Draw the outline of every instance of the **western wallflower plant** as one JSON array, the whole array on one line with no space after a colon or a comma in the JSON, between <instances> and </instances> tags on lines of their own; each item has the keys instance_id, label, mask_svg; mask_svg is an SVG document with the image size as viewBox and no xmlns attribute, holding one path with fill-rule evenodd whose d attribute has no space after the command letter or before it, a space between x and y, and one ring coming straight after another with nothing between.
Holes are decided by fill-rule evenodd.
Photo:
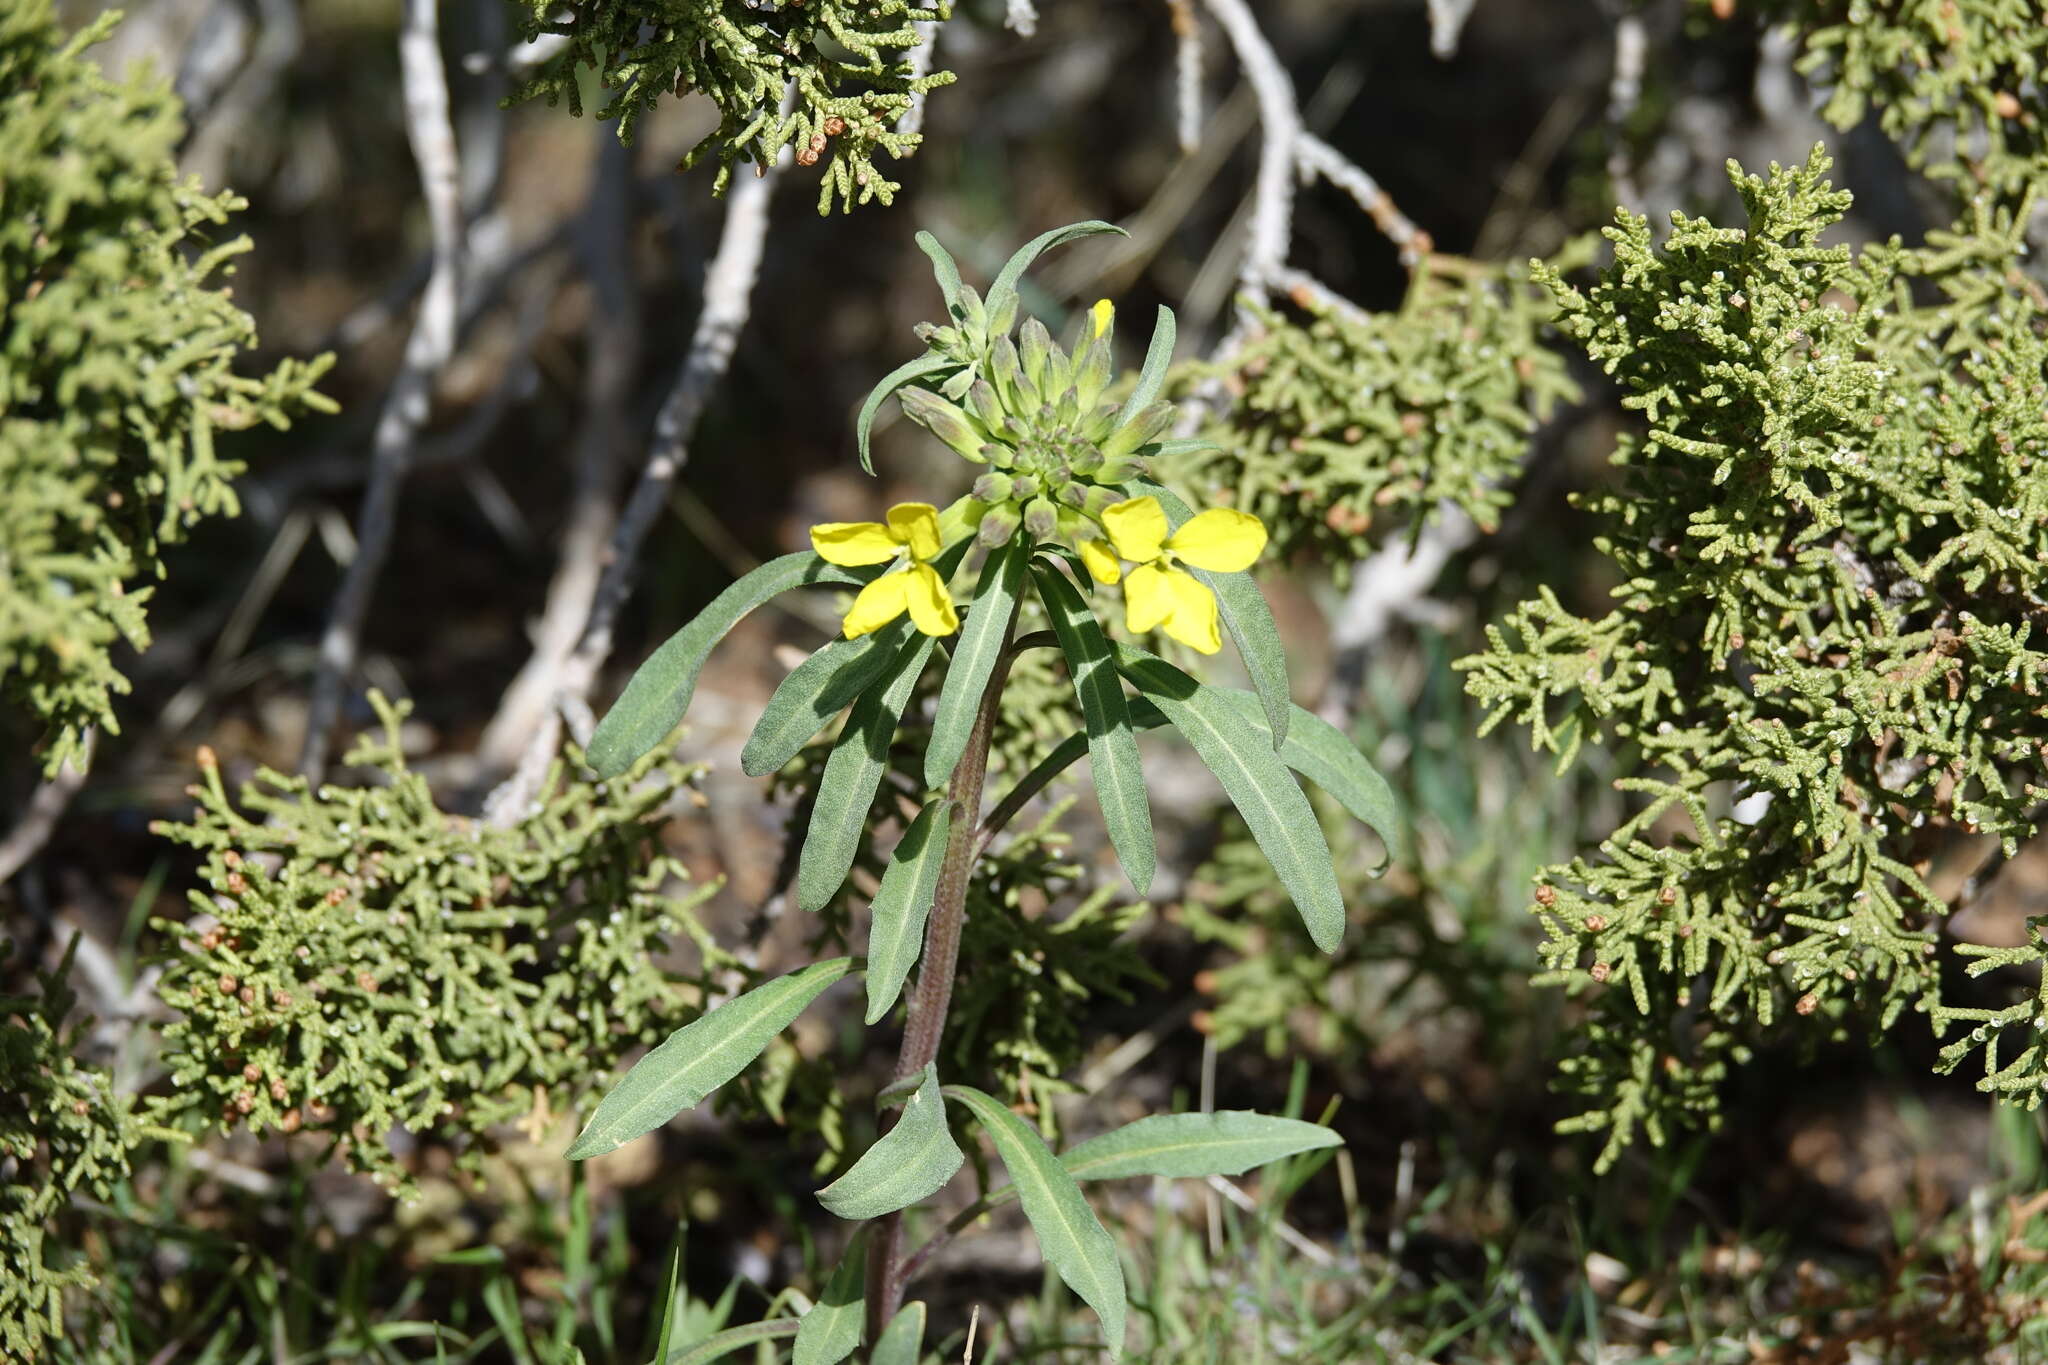
<instances>
[{"instance_id":1,"label":"western wallflower plant","mask_svg":"<svg viewBox=\"0 0 2048 1365\"><path fill-rule=\"evenodd\" d=\"M926 736L914 808L869 895L866 956L824 959L717 1005L647 1054L601 1102L568 1154L593 1158L658 1127L739 1075L828 987L857 971L865 978L867 1024L884 1024L907 998L906 1023L880 1138L817 1197L835 1215L873 1223L807 1314L771 1326L796 1336L796 1360L824 1365L885 1341L917 1359L924 1305L904 1305L908 1282L950 1226L907 1255L905 1212L940 1193L965 1161L946 1114L952 1103L990 1139L1011 1177L954 1222L1016 1197L1057 1274L1100 1315L1113 1357L1121 1348L1127 1299L1115 1245L1079 1191L1086 1179L1235 1173L1337 1140L1322 1126L1247 1112L1151 1116L1056 1156L1033 1127L983 1090L937 1076L967 915L983 856L1030 797L1084 755L1117 858L1140 895L1152 882L1157 854L1135 732L1169 724L1191 743L1238 809L1320 949L1336 947L1346 915L1323 830L1294 774L1306 775L1377 831L1396 825L1389 788L1340 731L1290 703L1277 627L1249 571L1267 542L1258 518L1227 508L1198 513L1149 478L1151 461L1197 445L1165 437L1177 410L1159 399L1174 343L1173 314L1162 307L1135 385L1114 401L1113 307L1097 303L1063 346L1034 318L1018 326L1017 281L1045 249L1113 226L1091 221L1040 235L1012 258L982 298L928 233L917 240L933 260L950 321L918 329L927 350L883 379L860 411L855 433L865 467L871 421L887 397L982 473L953 504L899 503L880 521L816 526L811 550L772 561L736 582L646 661L594 734L588 761L609 780L663 743L684 716L706 653L745 614L782 592L811 583L855 590L841 633L788 674L741 751L749 774L777 774L845 712L816 780L795 874L796 903L810 912L839 903L893 766L899 729ZM1013 660L1043 647L1062 655L1081 724L984 813L983 792ZM1255 685L1248 691L1209 686L1143 649L1112 642L1099 617L1098 588L1123 583L1126 623L1214 653L1229 633ZM928 665L946 656L929 717L907 715ZM1032 601L1051 628L1017 633L1021 612ZM954 577L971 568L976 582L955 598Z\"/></svg>"}]
</instances>

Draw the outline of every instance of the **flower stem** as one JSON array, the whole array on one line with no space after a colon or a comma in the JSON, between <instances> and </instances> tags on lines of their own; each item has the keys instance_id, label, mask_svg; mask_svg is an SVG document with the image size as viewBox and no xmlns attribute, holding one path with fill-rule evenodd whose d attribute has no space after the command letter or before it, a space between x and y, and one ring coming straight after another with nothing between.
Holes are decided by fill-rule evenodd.
<instances>
[{"instance_id":1,"label":"flower stem","mask_svg":"<svg viewBox=\"0 0 2048 1365\"><path fill-rule=\"evenodd\" d=\"M1015 615L1005 627L1005 645L991 674L966 745L947 787L953 810L917 982L893 1079L899 1082L920 1072L937 1058L950 1003L966 914L967 893L980 846L979 827L988 753L1001 695L1015 652L1010 640ZM902 1253L901 1212L886 1214L869 1245L866 1293L867 1341L874 1342L902 1305L907 1279Z\"/></svg>"}]
</instances>

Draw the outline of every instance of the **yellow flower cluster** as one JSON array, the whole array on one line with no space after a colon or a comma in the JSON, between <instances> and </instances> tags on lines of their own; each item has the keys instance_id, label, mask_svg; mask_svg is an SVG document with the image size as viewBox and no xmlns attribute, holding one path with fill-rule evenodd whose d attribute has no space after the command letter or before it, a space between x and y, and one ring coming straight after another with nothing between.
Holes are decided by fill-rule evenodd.
<instances>
[{"instance_id":1,"label":"yellow flower cluster","mask_svg":"<svg viewBox=\"0 0 2048 1365\"><path fill-rule=\"evenodd\" d=\"M1199 514L1173 532L1157 498L1143 495L1105 507L1098 520L1105 536L1084 538L1077 548L1092 578L1104 585L1124 584L1127 629L1138 635L1158 629L1188 647L1210 655L1220 650L1219 612L1213 591L1179 565L1220 573L1243 571L1255 562L1267 543L1267 532L1257 516L1218 507ZM853 568L901 560L902 564L863 587L842 624L846 638L856 638L882 628L908 611L918 631L940 637L958 630L958 616L943 578L932 564L942 550L938 509L927 503L903 503L891 508L884 523L822 523L811 530L815 553L830 563ZM1123 561L1135 565L1125 576Z\"/></svg>"}]
</instances>

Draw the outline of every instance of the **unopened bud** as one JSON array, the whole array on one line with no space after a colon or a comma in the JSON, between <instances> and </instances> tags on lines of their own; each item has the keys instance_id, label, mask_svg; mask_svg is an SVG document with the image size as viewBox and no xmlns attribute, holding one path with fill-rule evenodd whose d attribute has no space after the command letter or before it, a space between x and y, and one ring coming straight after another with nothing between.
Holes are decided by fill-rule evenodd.
<instances>
[{"instance_id":1,"label":"unopened bud","mask_svg":"<svg viewBox=\"0 0 2048 1365\"><path fill-rule=\"evenodd\" d=\"M1012 495L1013 481L1009 475L992 471L981 476L972 484L971 493L975 499L989 503L1000 503L1008 501Z\"/></svg>"},{"instance_id":2,"label":"unopened bud","mask_svg":"<svg viewBox=\"0 0 2048 1365\"><path fill-rule=\"evenodd\" d=\"M1000 301L991 301L987 306L986 326L988 336L992 338L1006 336L1015 324L1019 309L1018 293L1011 288Z\"/></svg>"},{"instance_id":3,"label":"unopened bud","mask_svg":"<svg viewBox=\"0 0 2048 1365\"><path fill-rule=\"evenodd\" d=\"M1006 414L999 396L991 383L986 378L977 378L970 386L965 396L965 403L969 412L987 428L994 429Z\"/></svg>"},{"instance_id":4,"label":"unopened bud","mask_svg":"<svg viewBox=\"0 0 2048 1365\"><path fill-rule=\"evenodd\" d=\"M1037 496L1040 491L1040 480L1033 474L1020 474L1014 478L1012 486L1012 495L1020 501L1027 500Z\"/></svg>"},{"instance_id":5,"label":"unopened bud","mask_svg":"<svg viewBox=\"0 0 2048 1365\"><path fill-rule=\"evenodd\" d=\"M1049 540L1056 534L1058 523L1057 512L1053 504L1043 499L1035 499L1026 507L1023 518L1025 529L1037 540Z\"/></svg>"},{"instance_id":6,"label":"unopened bud","mask_svg":"<svg viewBox=\"0 0 2048 1365\"><path fill-rule=\"evenodd\" d=\"M970 334L985 333L987 326L987 312L980 295L972 286L963 285L959 292L955 314L961 320L964 330Z\"/></svg>"},{"instance_id":7,"label":"unopened bud","mask_svg":"<svg viewBox=\"0 0 2048 1365\"><path fill-rule=\"evenodd\" d=\"M1028 382L1023 370L1016 347L1007 337L1001 337L991 347L986 371L991 377L1007 411L1013 414L1029 415L1037 410L1040 388Z\"/></svg>"},{"instance_id":8,"label":"unopened bud","mask_svg":"<svg viewBox=\"0 0 2048 1365\"><path fill-rule=\"evenodd\" d=\"M1003 503L990 507L982 519L977 532L977 542L986 548L993 549L1008 543L1021 523L1021 515L1013 503Z\"/></svg>"},{"instance_id":9,"label":"unopened bud","mask_svg":"<svg viewBox=\"0 0 2048 1365\"><path fill-rule=\"evenodd\" d=\"M929 430L958 454L976 463L984 462L979 450L986 442L986 433L959 408L930 391L909 386L899 392L899 400L906 416Z\"/></svg>"},{"instance_id":10,"label":"unopened bud","mask_svg":"<svg viewBox=\"0 0 2048 1365\"><path fill-rule=\"evenodd\" d=\"M1171 426L1177 411L1172 404L1161 402L1149 405L1140 413L1128 416L1102 443L1103 454L1107 457L1129 454L1157 438Z\"/></svg>"},{"instance_id":11,"label":"unopened bud","mask_svg":"<svg viewBox=\"0 0 2048 1365\"><path fill-rule=\"evenodd\" d=\"M1048 360L1052 350L1052 342L1049 332L1037 318L1031 318L1025 322L1019 333L1018 348L1024 374L1035 388L1043 390Z\"/></svg>"},{"instance_id":12,"label":"unopened bud","mask_svg":"<svg viewBox=\"0 0 2048 1365\"><path fill-rule=\"evenodd\" d=\"M1107 336L1097 335L1089 341L1077 359L1073 383L1077 396L1077 411L1086 411L1092 408L1107 388L1111 377L1111 349Z\"/></svg>"},{"instance_id":13,"label":"unopened bud","mask_svg":"<svg viewBox=\"0 0 2048 1365\"><path fill-rule=\"evenodd\" d=\"M1133 454L1103 460L1091 477L1102 484L1123 484L1133 479L1150 477L1150 462Z\"/></svg>"}]
</instances>

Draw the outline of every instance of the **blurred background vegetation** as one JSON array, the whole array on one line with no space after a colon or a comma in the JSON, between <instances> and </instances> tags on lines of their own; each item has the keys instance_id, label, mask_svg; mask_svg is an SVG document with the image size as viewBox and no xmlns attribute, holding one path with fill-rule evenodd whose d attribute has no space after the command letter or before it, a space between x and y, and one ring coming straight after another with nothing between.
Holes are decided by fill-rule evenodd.
<instances>
[{"instance_id":1,"label":"blurred background vegetation","mask_svg":"<svg viewBox=\"0 0 2048 1365\"><path fill-rule=\"evenodd\" d=\"M316 385L338 408L228 437L239 507L164 543L146 650L113 651L132 688L43 842L0 887L0 1062L38 1079L1 1101L3 1175L71 1160L76 1183L3 1248L28 1320L0 1351L64 1361L642 1361L668 1301L684 1344L820 1287L845 1235L807 1196L868 1134L867 1107L827 1099L881 1072L849 1000L805 1018L730 1100L585 1167L560 1159L588 1082L553 1064L491 1065L527 1035L606 1067L731 975L785 970L845 920L784 914L785 824L804 781L744 779L738 745L789 661L832 626L803 607L753 616L710 662L685 739L631 798L547 787L524 824L471 830L522 742L491 731L568 546L615 514L683 357L728 199L676 163L722 124L703 95L651 101L625 148L611 125L536 101L505 106L522 7L452 0L440 10L469 251L457 346L434 388L341 721L358 745L335 769L354 820L297 781L319 639L350 556L374 429L429 275L429 229L402 117L396 5L355 0L141 0L94 54L111 77L148 62L186 104L178 167L246 198L231 295L261 334L243 374L333 352ZM1264 418L1290 439L1349 449L1372 430L1385 463L1315 465L1321 502L1266 577L1302 703L1349 726L1404 799L1411 827L1383 878L1371 836L1331 819L1354 927L1334 959L1314 954L1256 851L1196 770L1152 749L1163 866L1150 903L1131 907L1087 805L1053 806L976 895L991 970L958 1025L958 1053L1050 1131L1085 1134L1145 1112L1207 1104L1329 1116L1348 1144L1234 1186L1131 1189L1110 1199L1133 1284L1133 1357L1154 1361L2019 1361L2048 1354L2048 1151L2040 1114L1992 1109L1966 1078L1937 1078L1924 1029L1760 1055L1721 1087L1719 1128L1632 1147L1596 1179L1597 1140L1558 1135L1553 1062L1584 1006L1529 984L1539 965L1531 878L1615 829L1633 808L1602 752L1560 772L1508 730L1484 738L1453 661L1486 647L1482 628L1543 588L1586 616L1604 612L1614 579L1570 493L1603 486L1622 413L1608 379L1548 334L1539 296L1499 270L1539 256L1583 268L1617 202L1741 221L1724 161L1799 163L1825 137L1855 206L1830 240L1920 239L1955 219L1953 140L2011 124L1980 194L2021 191L2040 171L2041 72L2001 49L1954 88L1884 86L1906 58L1861 52L1856 105L1800 38L1874 10L2003 33L2032 6L1560 0L1267 0L1256 14L1293 80L1307 129L1370 174L1428 240L1404 251L1331 184L1298 193L1290 262L1375 317L1322 323L1341 345L1393 347L1385 383L1458 380L1401 400L1486 438L1447 461L1365 391L1276 393ZM851 414L937 305L913 230L928 227L982 280L1028 235L1090 217L1131 229L1050 255L1025 300L1052 323L1107 295L1133 320L1170 303L1194 359L1230 328L1260 143L1257 102L1218 32L1207 33L1200 143L1176 138L1176 3L964 4L944 28L919 151L881 162L895 201L819 216L816 164L780 174L753 308L649 537L598 701L693 609L822 520L863 520L950 463L908 422L877 427L878 486L855 467ZM367 1073L345 1097L305 1097L279 1030L224 1046L238 999L298 1028L288 980L302 945L346 965L338 990L399 1008L418 969L437 999L391 1027L433 1033L473 1008L494 1021L442 1046L454 1072L422 1091ZM947 1358L1096 1359L1093 1330L1042 1274L1017 1217L937 1257L924 1287ZM2011 944L2048 900L2048 861L2024 846L1973 910L1970 941ZM0 796L28 822L49 790L37 726L0 713ZM457 902L531 955L506 997L432 914ZM1002 764L1021 772L1046 745L1027 668ZM1946 98L1967 107L1944 152L1887 111ZM1187 476L1284 504L1225 446ZM293 928L316 902L374 916L367 934ZM1639 92L1613 90L1621 30L1642 44ZM616 939L563 926L597 905L628 907ZM34 1106L77 1106L78 1123L37 1146ZM619 1015L605 1030L579 1011L596 990ZM188 995L228 1021L194 1028Z\"/></svg>"}]
</instances>

